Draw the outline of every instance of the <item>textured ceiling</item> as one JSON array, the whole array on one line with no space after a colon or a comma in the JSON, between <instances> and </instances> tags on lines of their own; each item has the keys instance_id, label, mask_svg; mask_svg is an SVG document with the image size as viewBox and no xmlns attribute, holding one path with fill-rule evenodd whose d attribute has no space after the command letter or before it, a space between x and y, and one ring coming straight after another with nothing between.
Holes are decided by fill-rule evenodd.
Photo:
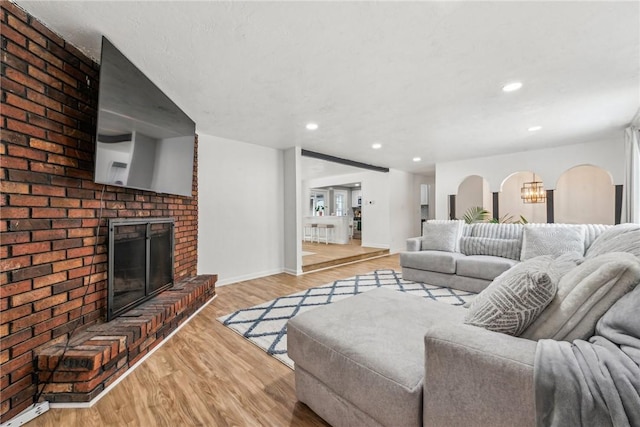
<instances>
[{"instance_id":1,"label":"textured ceiling","mask_svg":"<svg viewBox=\"0 0 640 427\"><path fill-rule=\"evenodd\" d=\"M181 2L17 1L19 5L96 60L100 57L100 36L105 35L197 123L198 132L276 148L295 146L367 163L414 172L430 173L438 162L607 139L618 139L640 106L640 2ZM500 87L515 79L525 83L520 91L505 94ZM319 130L310 133L304 126L310 120L319 124ZM538 133L526 130L535 124L543 127ZM370 149L373 142L383 143L381 150ZM415 164L411 159L417 155L424 160Z\"/></svg>"}]
</instances>

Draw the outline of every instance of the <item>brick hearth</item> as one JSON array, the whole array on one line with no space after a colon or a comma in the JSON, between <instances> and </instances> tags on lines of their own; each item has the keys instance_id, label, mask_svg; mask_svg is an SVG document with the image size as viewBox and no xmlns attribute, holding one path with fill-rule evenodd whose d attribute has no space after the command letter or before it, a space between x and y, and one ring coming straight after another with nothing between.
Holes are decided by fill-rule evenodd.
<instances>
[{"instance_id":1,"label":"brick hearth","mask_svg":"<svg viewBox=\"0 0 640 427\"><path fill-rule=\"evenodd\" d=\"M59 360L64 350L64 344L56 344L37 351L38 378L42 384L49 383L44 390L43 397L52 403L73 402L87 402L93 399L162 341L192 314L214 296L217 276L207 275L186 279L134 309L107 323L90 326L73 338L63 359Z\"/></svg>"}]
</instances>

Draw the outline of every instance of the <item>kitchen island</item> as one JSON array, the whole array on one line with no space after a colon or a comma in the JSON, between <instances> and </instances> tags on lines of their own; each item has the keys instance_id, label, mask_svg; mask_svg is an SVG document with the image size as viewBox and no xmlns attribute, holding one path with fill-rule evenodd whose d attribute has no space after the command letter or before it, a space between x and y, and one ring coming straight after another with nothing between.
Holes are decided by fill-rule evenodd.
<instances>
[{"instance_id":1,"label":"kitchen island","mask_svg":"<svg viewBox=\"0 0 640 427\"><path fill-rule=\"evenodd\" d=\"M350 217L346 216L307 216L303 218L303 226L310 224L333 224L333 232L329 231L329 243L342 244L348 244L350 238L349 227ZM314 233L318 231L315 229ZM304 229L303 234L304 236Z\"/></svg>"}]
</instances>

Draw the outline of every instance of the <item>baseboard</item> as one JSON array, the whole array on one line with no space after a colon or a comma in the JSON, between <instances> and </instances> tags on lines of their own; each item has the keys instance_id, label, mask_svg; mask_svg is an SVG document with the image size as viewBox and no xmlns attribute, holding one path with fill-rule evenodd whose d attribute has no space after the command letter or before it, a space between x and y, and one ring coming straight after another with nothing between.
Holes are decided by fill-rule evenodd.
<instances>
[{"instance_id":1,"label":"baseboard","mask_svg":"<svg viewBox=\"0 0 640 427\"><path fill-rule=\"evenodd\" d=\"M361 246L365 247L381 249L388 249L391 247L387 244L381 244L371 243L367 242L367 243L362 242Z\"/></svg>"},{"instance_id":2,"label":"baseboard","mask_svg":"<svg viewBox=\"0 0 640 427\"><path fill-rule=\"evenodd\" d=\"M225 278L221 280L219 279L216 283L216 287L229 285L241 282L260 278L277 274L283 273L285 269L274 269L271 270L260 272L239 276L229 278Z\"/></svg>"},{"instance_id":3,"label":"baseboard","mask_svg":"<svg viewBox=\"0 0 640 427\"><path fill-rule=\"evenodd\" d=\"M211 299L204 304L190 316L155 347L151 350L137 362L123 373L120 377L106 388L92 400L88 402L49 403L51 408L73 409L84 408L90 408L98 402L102 398L107 395L110 391L145 361L157 350L163 346L175 334L188 323L202 310L218 297L215 294Z\"/></svg>"}]
</instances>

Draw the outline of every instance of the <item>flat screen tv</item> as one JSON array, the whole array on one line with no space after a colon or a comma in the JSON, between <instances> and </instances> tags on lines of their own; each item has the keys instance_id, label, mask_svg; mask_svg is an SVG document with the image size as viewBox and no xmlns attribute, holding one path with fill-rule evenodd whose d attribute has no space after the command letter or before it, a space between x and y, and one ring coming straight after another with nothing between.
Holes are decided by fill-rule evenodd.
<instances>
[{"instance_id":1,"label":"flat screen tv","mask_svg":"<svg viewBox=\"0 0 640 427\"><path fill-rule=\"evenodd\" d=\"M192 184L195 137L195 123L107 39L103 36L101 56L94 181L97 183L185 196L192 196Z\"/></svg>"}]
</instances>

